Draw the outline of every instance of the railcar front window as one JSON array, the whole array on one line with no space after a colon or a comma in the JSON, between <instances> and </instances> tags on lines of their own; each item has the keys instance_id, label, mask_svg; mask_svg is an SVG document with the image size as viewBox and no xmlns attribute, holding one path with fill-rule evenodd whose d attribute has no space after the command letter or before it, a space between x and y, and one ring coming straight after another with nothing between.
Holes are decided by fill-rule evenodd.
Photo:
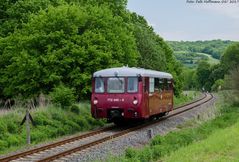
<instances>
[{"instance_id":1,"label":"railcar front window","mask_svg":"<svg viewBox=\"0 0 239 162\"><path fill-rule=\"evenodd\" d=\"M107 83L107 92L110 93L124 93L125 89L125 83L124 78L120 78L116 77L117 78L108 78Z\"/></svg>"},{"instance_id":2,"label":"railcar front window","mask_svg":"<svg viewBox=\"0 0 239 162\"><path fill-rule=\"evenodd\" d=\"M104 82L103 78L95 78L95 93L104 93Z\"/></svg>"},{"instance_id":3,"label":"railcar front window","mask_svg":"<svg viewBox=\"0 0 239 162\"><path fill-rule=\"evenodd\" d=\"M133 78L128 78L127 91L127 92L132 93L134 93L138 91L138 78L136 77L131 77Z\"/></svg>"}]
</instances>

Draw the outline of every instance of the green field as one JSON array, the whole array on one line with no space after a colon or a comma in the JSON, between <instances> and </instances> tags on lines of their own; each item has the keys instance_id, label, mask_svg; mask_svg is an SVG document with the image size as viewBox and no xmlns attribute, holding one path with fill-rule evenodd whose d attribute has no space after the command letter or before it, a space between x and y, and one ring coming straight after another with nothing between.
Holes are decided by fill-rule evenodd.
<instances>
[{"instance_id":1,"label":"green field","mask_svg":"<svg viewBox=\"0 0 239 162\"><path fill-rule=\"evenodd\" d=\"M208 62L211 64L216 64L220 63L220 60L214 58L210 55L205 53L196 53L199 55L204 55L208 57Z\"/></svg>"},{"instance_id":2,"label":"green field","mask_svg":"<svg viewBox=\"0 0 239 162\"><path fill-rule=\"evenodd\" d=\"M182 51L175 51L174 54L177 59L178 60L187 67L197 67L198 62L204 60L205 60L211 64L212 65L214 65L220 63L220 60L214 58L210 55L205 53L194 52Z\"/></svg>"}]
</instances>

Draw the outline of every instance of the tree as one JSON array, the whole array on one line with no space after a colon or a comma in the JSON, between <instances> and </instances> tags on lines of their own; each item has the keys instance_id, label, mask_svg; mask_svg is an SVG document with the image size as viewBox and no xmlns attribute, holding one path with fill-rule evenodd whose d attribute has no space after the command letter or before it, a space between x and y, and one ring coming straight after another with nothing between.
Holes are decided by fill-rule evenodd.
<instances>
[{"instance_id":1,"label":"tree","mask_svg":"<svg viewBox=\"0 0 239 162\"><path fill-rule=\"evenodd\" d=\"M238 67L239 63L239 43L235 43L231 45L230 45L225 51L222 57L222 63L228 73L229 70L232 70Z\"/></svg>"},{"instance_id":2,"label":"tree","mask_svg":"<svg viewBox=\"0 0 239 162\"><path fill-rule=\"evenodd\" d=\"M225 75L224 84L225 89L227 89L227 93L226 96L225 96L228 103L239 105L239 83L238 85L239 79L239 66L236 66L238 67L234 69L229 71L229 73Z\"/></svg>"},{"instance_id":3,"label":"tree","mask_svg":"<svg viewBox=\"0 0 239 162\"><path fill-rule=\"evenodd\" d=\"M182 76L184 77L183 88L184 90L188 90L197 88L198 87L197 84L197 80L195 79L196 77L195 78L196 74L196 69L191 69L186 67L184 68L183 69L183 74Z\"/></svg>"},{"instance_id":4,"label":"tree","mask_svg":"<svg viewBox=\"0 0 239 162\"><path fill-rule=\"evenodd\" d=\"M179 62L178 63L173 55L173 51L163 39L153 31L153 28L148 25L146 20L141 16L137 15L136 13L132 13L131 16L132 21L134 25L134 35L136 39L137 47L139 53L138 66L140 67L157 70L162 71L166 71L173 74L174 79L175 95L179 95L182 91L182 66Z\"/></svg>"},{"instance_id":5,"label":"tree","mask_svg":"<svg viewBox=\"0 0 239 162\"><path fill-rule=\"evenodd\" d=\"M221 90L224 84L224 80L223 79L219 79L217 80L216 80L211 89L214 91L216 91Z\"/></svg>"},{"instance_id":6,"label":"tree","mask_svg":"<svg viewBox=\"0 0 239 162\"><path fill-rule=\"evenodd\" d=\"M209 63L205 61L200 61L202 62L199 62L196 73L197 74L198 84L199 88L201 89L205 88L203 89L210 91L211 86L210 85L210 81L211 81L209 77L211 73L210 69L210 65Z\"/></svg>"},{"instance_id":7,"label":"tree","mask_svg":"<svg viewBox=\"0 0 239 162\"><path fill-rule=\"evenodd\" d=\"M2 10L0 7L0 25L0 36L4 36L3 37L7 36L12 33L17 29L21 29L23 23L27 23L29 18L32 14L36 14L41 10L47 9L49 5L53 6L57 6L63 3L65 1L53 0L8 0L1 3Z\"/></svg>"},{"instance_id":8,"label":"tree","mask_svg":"<svg viewBox=\"0 0 239 162\"><path fill-rule=\"evenodd\" d=\"M31 98L36 97L40 94L49 94L56 87L63 85L68 88L74 90L74 94L77 94L77 99L90 97L91 88L91 79L92 73L98 70L106 68L125 65L134 66L169 72L173 74L175 82L175 95L181 94L182 84L182 73L181 65L176 60L171 49L163 39L154 32L153 28L149 26L144 18L134 13L130 13L126 8L127 0L59 0L20 0L16 1L13 0L4 2L0 9L3 14L0 17L0 49L0 98L12 98L20 95L24 98Z\"/></svg>"},{"instance_id":9,"label":"tree","mask_svg":"<svg viewBox=\"0 0 239 162\"><path fill-rule=\"evenodd\" d=\"M91 75L94 71L105 68L124 65L136 66L138 54L136 49L135 40L133 36L126 26L121 17L114 16L111 11L106 7L88 6L87 8L76 5L70 5L67 4L56 7L50 6L47 10L42 10L36 15L32 15L28 23L24 24L22 29L17 30L11 35L0 40L0 70L1 75L0 82L3 86L3 93L7 96L15 96L19 94L25 97L32 97L41 93L48 93L56 86L62 83L70 88L74 88L79 97L83 98L89 95L91 82Z\"/></svg>"}]
</instances>

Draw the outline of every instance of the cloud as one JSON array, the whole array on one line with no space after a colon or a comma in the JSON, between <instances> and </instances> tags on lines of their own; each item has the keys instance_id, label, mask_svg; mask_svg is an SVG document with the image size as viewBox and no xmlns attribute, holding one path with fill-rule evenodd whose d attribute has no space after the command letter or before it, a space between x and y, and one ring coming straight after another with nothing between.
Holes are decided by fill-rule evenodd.
<instances>
[{"instance_id":1,"label":"cloud","mask_svg":"<svg viewBox=\"0 0 239 162\"><path fill-rule=\"evenodd\" d=\"M227 3L204 3L198 4L198 3L191 5L193 8L200 10L203 10L211 12L218 14L219 14L235 19L239 19L239 1L236 3L229 3L230 1L228 0Z\"/></svg>"}]
</instances>

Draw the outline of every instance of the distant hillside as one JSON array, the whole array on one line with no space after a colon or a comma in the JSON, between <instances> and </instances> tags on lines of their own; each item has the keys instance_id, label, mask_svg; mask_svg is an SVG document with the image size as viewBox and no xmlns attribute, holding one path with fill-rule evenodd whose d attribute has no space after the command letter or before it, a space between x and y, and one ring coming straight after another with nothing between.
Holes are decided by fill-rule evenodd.
<instances>
[{"instance_id":1,"label":"distant hillside","mask_svg":"<svg viewBox=\"0 0 239 162\"><path fill-rule=\"evenodd\" d=\"M219 62L220 58L223 53L223 52L227 47L229 45L235 42L227 40L226 41L220 40L212 40L210 41L168 41L168 43L172 48L174 51L174 55L176 56L177 60L180 60L184 65L188 66L193 67L197 65L198 61L203 60L207 60L212 64L220 63Z\"/></svg>"},{"instance_id":2,"label":"distant hillside","mask_svg":"<svg viewBox=\"0 0 239 162\"><path fill-rule=\"evenodd\" d=\"M208 54L195 52L183 51L175 51L174 54L177 60L178 60L183 64L188 67L196 67L199 61L204 60L208 61L211 64L216 64L220 62L220 60L218 59L213 58L212 56Z\"/></svg>"}]
</instances>

